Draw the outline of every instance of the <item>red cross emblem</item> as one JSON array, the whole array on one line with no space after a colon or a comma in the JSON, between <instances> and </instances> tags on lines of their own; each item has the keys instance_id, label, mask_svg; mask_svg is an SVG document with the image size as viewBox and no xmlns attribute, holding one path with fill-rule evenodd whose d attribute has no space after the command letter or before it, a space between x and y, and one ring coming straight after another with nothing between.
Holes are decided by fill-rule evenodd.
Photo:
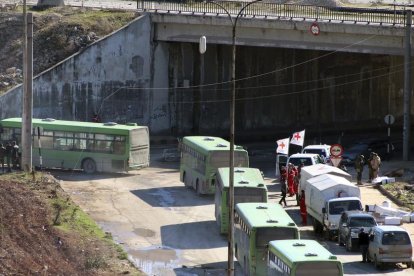
<instances>
[{"instance_id":1,"label":"red cross emblem","mask_svg":"<svg viewBox=\"0 0 414 276\"><path fill-rule=\"evenodd\" d=\"M285 146L286 145L282 142L280 145L281 148L283 149Z\"/></svg>"},{"instance_id":2,"label":"red cross emblem","mask_svg":"<svg viewBox=\"0 0 414 276\"><path fill-rule=\"evenodd\" d=\"M299 133L295 133L295 135L293 137L297 140L299 140L301 137Z\"/></svg>"}]
</instances>

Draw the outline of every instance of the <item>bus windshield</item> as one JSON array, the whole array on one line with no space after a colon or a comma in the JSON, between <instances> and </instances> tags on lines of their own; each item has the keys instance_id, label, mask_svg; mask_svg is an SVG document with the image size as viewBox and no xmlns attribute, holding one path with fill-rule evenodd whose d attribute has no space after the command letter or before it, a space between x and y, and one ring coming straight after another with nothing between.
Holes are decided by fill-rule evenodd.
<instances>
[{"instance_id":1,"label":"bus windshield","mask_svg":"<svg viewBox=\"0 0 414 276\"><path fill-rule=\"evenodd\" d=\"M283 227L274 227L270 228L260 228L257 230L256 237L256 243L257 247L263 248L267 246L269 242L269 241L276 240L294 239L298 238L297 232L297 228Z\"/></svg>"},{"instance_id":2,"label":"bus windshield","mask_svg":"<svg viewBox=\"0 0 414 276\"><path fill-rule=\"evenodd\" d=\"M229 167L229 160L230 156L229 155L229 151L216 151L211 154L211 158L210 163L214 168ZM246 152L239 152L235 151L234 154L234 166L237 167L248 167L248 156Z\"/></svg>"},{"instance_id":3,"label":"bus windshield","mask_svg":"<svg viewBox=\"0 0 414 276\"><path fill-rule=\"evenodd\" d=\"M299 276L318 276L322 275L327 276L335 276L342 275L339 267L337 262L305 262L303 263L299 263L297 266L296 271L296 275Z\"/></svg>"}]
</instances>

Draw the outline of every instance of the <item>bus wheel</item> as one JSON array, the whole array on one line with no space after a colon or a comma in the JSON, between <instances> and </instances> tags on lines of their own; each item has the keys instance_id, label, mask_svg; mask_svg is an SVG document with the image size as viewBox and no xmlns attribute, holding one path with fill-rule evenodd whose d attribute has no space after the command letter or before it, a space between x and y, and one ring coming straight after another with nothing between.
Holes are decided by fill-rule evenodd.
<instances>
[{"instance_id":1,"label":"bus wheel","mask_svg":"<svg viewBox=\"0 0 414 276\"><path fill-rule=\"evenodd\" d=\"M85 172L89 174L97 172L96 171L96 165L95 161L90 158L86 158L82 163L82 168L84 171Z\"/></svg>"}]
</instances>

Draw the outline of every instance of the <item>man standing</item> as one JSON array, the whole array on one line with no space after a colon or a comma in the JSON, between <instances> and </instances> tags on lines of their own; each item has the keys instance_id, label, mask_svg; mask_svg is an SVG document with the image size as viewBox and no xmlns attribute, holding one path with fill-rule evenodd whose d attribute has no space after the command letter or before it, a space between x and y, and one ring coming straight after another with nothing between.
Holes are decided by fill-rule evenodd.
<instances>
[{"instance_id":1,"label":"man standing","mask_svg":"<svg viewBox=\"0 0 414 276\"><path fill-rule=\"evenodd\" d=\"M359 240L359 244L362 255L362 262L364 263L368 261L367 257L368 253L369 239L369 235L364 230L362 227L358 236Z\"/></svg>"},{"instance_id":2,"label":"man standing","mask_svg":"<svg viewBox=\"0 0 414 276\"><path fill-rule=\"evenodd\" d=\"M283 181L280 181L281 189L281 196L282 196L279 202L279 204L283 205L282 204L283 201L285 207L287 206L286 199L287 192L286 181L284 178Z\"/></svg>"},{"instance_id":3,"label":"man standing","mask_svg":"<svg viewBox=\"0 0 414 276\"><path fill-rule=\"evenodd\" d=\"M6 150L2 143L0 143L0 161L2 168L3 173L5 172L4 159L6 156Z\"/></svg>"},{"instance_id":4,"label":"man standing","mask_svg":"<svg viewBox=\"0 0 414 276\"><path fill-rule=\"evenodd\" d=\"M371 159L370 164L371 162L372 172L372 178L374 179L378 177L378 174L379 168L381 164L381 160L378 154L374 152Z\"/></svg>"},{"instance_id":5,"label":"man standing","mask_svg":"<svg viewBox=\"0 0 414 276\"><path fill-rule=\"evenodd\" d=\"M299 206L300 206L300 214L302 219L302 223L303 225L307 225L307 211L305 201L305 191L303 190L301 190L301 194Z\"/></svg>"},{"instance_id":6,"label":"man standing","mask_svg":"<svg viewBox=\"0 0 414 276\"><path fill-rule=\"evenodd\" d=\"M8 172L9 172L13 171L11 169L11 165L12 157L13 147L11 143L9 142L8 142L5 148L6 150L6 161L8 168Z\"/></svg>"},{"instance_id":7,"label":"man standing","mask_svg":"<svg viewBox=\"0 0 414 276\"><path fill-rule=\"evenodd\" d=\"M371 161L373 157L373 152L371 152L369 157L367 161L367 163L369 171L369 178L368 183L372 183L371 182L373 178L373 170L372 166Z\"/></svg>"},{"instance_id":8,"label":"man standing","mask_svg":"<svg viewBox=\"0 0 414 276\"><path fill-rule=\"evenodd\" d=\"M355 162L354 166L357 173L357 185L362 185L362 180L361 182L363 169L365 162L364 157L361 153L360 156L359 154L355 160Z\"/></svg>"},{"instance_id":9,"label":"man standing","mask_svg":"<svg viewBox=\"0 0 414 276\"><path fill-rule=\"evenodd\" d=\"M295 195L295 180L297 173L295 166L291 163L288 164L287 176L287 180L289 195L291 197Z\"/></svg>"},{"instance_id":10,"label":"man standing","mask_svg":"<svg viewBox=\"0 0 414 276\"><path fill-rule=\"evenodd\" d=\"M15 141L13 141L12 146L12 159L13 169L17 169L18 165L20 168L20 156L19 147Z\"/></svg>"}]
</instances>

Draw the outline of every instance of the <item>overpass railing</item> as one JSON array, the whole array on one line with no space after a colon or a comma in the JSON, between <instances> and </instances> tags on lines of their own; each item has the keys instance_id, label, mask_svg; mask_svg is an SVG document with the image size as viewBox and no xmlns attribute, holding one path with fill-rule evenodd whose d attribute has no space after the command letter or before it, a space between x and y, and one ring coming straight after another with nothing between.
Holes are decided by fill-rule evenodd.
<instances>
[{"instance_id":1,"label":"overpass railing","mask_svg":"<svg viewBox=\"0 0 414 276\"><path fill-rule=\"evenodd\" d=\"M258 2L249 6L243 11L242 15L246 16L267 18L271 19L306 20L323 21L345 23L356 23L398 25L405 24L405 9L399 9L383 9L359 8L306 5L290 4L280 4L268 2ZM225 11L217 5L208 1L194 0L177 0L173 1L169 0L152 1L148 0L140 0L137 4L138 8L147 11L165 13L190 13L217 16L225 14ZM226 8L229 13L236 16L245 2L237 1L214 1Z\"/></svg>"}]
</instances>

